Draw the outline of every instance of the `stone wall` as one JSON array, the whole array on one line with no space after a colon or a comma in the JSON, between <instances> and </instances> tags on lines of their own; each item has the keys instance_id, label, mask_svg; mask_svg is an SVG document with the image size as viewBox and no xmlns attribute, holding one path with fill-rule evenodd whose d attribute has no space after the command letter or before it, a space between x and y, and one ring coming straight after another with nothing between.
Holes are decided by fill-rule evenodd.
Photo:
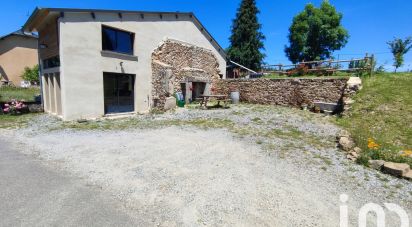
<instances>
[{"instance_id":1,"label":"stone wall","mask_svg":"<svg viewBox=\"0 0 412 227\"><path fill-rule=\"evenodd\" d=\"M179 41L169 39L161 44L152 54L152 87L153 107L163 108L166 98L178 91L188 93L187 98L190 98L191 84L193 82L203 82L207 84L205 91L205 93L209 93L212 87L216 85L220 78L219 64L217 59L214 54L210 50L203 48ZM186 91L182 91L181 83L185 84Z\"/></svg>"},{"instance_id":2,"label":"stone wall","mask_svg":"<svg viewBox=\"0 0 412 227\"><path fill-rule=\"evenodd\" d=\"M352 104L355 102L352 98L358 91L362 89L362 80L358 77L351 77L347 82L347 87L346 85L344 93L342 99L342 100L344 107L344 114L348 113L347 112L347 110L351 109Z\"/></svg>"},{"instance_id":3,"label":"stone wall","mask_svg":"<svg viewBox=\"0 0 412 227\"><path fill-rule=\"evenodd\" d=\"M258 104L269 104L300 107L303 104L312 104L316 101L335 103L340 103L343 96L348 78L334 78L330 79L316 78L311 79L236 79L220 80L215 93L225 94L229 95L231 91L240 91L240 101Z\"/></svg>"}]
</instances>

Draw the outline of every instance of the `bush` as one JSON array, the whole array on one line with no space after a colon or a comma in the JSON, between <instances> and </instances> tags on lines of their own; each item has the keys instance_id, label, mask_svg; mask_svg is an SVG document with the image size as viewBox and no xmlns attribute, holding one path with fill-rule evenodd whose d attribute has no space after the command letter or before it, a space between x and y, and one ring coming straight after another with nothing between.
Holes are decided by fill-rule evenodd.
<instances>
[{"instance_id":1,"label":"bush","mask_svg":"<svg viewBox=\"0 0 412 227\"><path fill-rule=\"evenodd\" d=\"M36 85L40 84L39 77L39 66L37 65L31 68L27 67L25 67L24 72L22 75L23 80L31 82L32 84L36 84Z\"/></svg>"},{"instance_id":2,"label":"bush","mask_svg":"<svg viewBox=\"0 0 412 227\"><path fill-rule=\"evenodd\" d=\"M385 70L384 65L381 65L375 69L375 72L379 74L381 73L385 73Z\"/></svg>"},{"instance_id":3,"label":"bush","mask_svg":"<svg viewBox=\"0 0 412 227\"><path fill-rule=\"evenodd\" d=\"M14 115L18 115L24 113L28 111L28 107L23 102L15 100L13 100L9 103L11 104L7 103L4 106L3 113L8 114Z\"/></svg>"}]
</instances>

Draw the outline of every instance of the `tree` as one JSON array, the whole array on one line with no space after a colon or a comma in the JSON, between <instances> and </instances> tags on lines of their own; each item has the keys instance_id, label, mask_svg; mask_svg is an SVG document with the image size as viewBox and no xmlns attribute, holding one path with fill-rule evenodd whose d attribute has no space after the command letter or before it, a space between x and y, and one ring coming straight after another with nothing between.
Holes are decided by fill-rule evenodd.
<instances>
[{"instance_id":1,"label":"tree","mask_svg":"<svg viewBox=\"0 0 412 227\"><path fill-rule=\"evenodd\" d=\"M32 83L39 84L39 66L37 65L31 68L25 66L24 71L22 75L23 80L28 81Z\"/></svg>"},{"instance_id":2,"label":"tree","mask_svg":"<svg viewBox=\"0 0 412 227\"><path fill-rule=\"evenodd\" d=\"M233 21L232 27L231 29L232 33L230 40L231 45L228 49L228 57L232 60L253 70L259 70L263 62L265 55L260 51L264 49L263 39L264 41L265 37L261 31L261 24L259 24L257 16L260 12L256 5L256 0L242 0L241 4L237 12L236 17Z\"/></svg>"},{"instance_id":3,"label":"tree","mask_svg":"<svg viewBox=\"0 0 412 227\"><path fill-rule=\"evenodd\" d=\"M394 61L395 73L396 73L398 68L402 66L403 66L404 60L404 56L412 47L412 37L408 37L404 40L395 37L393 41L391 41L387 42L394 57Z\"/></svg>"},{"instance_id":4,"label":"tree","mask_svg":"<svg viewBox=\"0 0 412 227\"><path fill-rule=\"evenodd\" d=\"M323 60L331 57L331 55L335 50L339 50L345 46L349 37L348 33L341 24L342 14L337 12L334 6L330 4L328 0L324 0L321 4L320 8L316 8L313 4L307 4L303 12L294 17L292 24L289 29L289 33L288 37L289 41L289 46L285 46L285 52L290 61L294 63L304 61Z\"/></svg>"}]
</instances>

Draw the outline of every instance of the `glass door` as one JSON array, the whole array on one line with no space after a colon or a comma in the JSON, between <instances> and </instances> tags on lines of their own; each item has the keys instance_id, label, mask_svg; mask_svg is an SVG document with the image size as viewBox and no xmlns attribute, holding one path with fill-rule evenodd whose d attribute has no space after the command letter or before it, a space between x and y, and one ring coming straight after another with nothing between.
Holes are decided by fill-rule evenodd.
<instances>
[{"instance_id":1,"label":"glass door","mask_svg":"<svg viewBox=\"0 0 412 227\"><path fill-rule=\"evenodd\" d=\"M105 113L108 114L115 113L134 112L134 81L135 75L126 74L108 73L104 73L104 101Z\"/></svg>"}]
</instances>

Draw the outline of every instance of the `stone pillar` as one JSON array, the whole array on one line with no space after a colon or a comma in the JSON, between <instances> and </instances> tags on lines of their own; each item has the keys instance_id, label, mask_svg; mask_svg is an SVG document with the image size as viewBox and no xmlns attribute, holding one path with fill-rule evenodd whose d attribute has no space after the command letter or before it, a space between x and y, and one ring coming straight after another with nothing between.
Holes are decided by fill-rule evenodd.
<instances>
[{"instance_id":1,"label":"stone pillar","mask_svg":"<svg viewBox=\"0 0 412 227\"><path fill-rule=\"evenodd\" d=\"M191 99L192 99L192 84L193 86L192 82L186 82L186 95L185 100L186 104L189 104Z\"/></svg>"},{"instance_id":2,"label":"stone pillar","mask_svg":"<svg viewBox=\"0 0 412 227\"><path fill-rule=\"evenodd\" d=\"M212 83L209 82L207 83L206 84L204 92L204 95L211 95L211 91Z\"/></svg>"}]
</instances>

